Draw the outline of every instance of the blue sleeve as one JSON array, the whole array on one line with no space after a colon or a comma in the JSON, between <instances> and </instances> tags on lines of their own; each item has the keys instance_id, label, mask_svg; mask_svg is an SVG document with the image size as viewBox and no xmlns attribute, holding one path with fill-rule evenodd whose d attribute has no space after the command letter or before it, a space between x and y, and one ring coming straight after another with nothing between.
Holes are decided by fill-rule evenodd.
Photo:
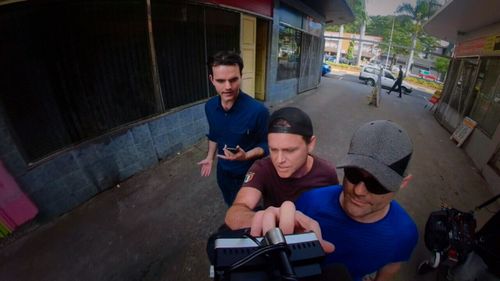
<instances>
[{"instance_id":1,"label":"blue sleeve","mask_svg":"<svg viewBox=\"0 0 500 281\"><path fill-rule=\"evenodd\" d=\"M257 147L261 147L264 151L264 155L263 157L267 156L269 154L269 150L267 140L268 127L269 115L270 117L269 112L267 108L263 107L263 108L259 113L257 117L256 124L257 124L256 131Z\"/></svg>"},{"instance_id":2,"label":"blue sleeve","mask_svg":"<svg viewBox=\"0 0 500 281\"><path fill-rule=\"evenodd\" d=\"M392 201L391 206L396 212L393 213L398 214L392 217L392 223L393 227L397 227L394 232L398 233L398 238L397 251L395 251L395 255L393 258L393 262L408 261L410 258L413 251L417 244L418 240L418 230L416 225L412 218L409 215L396 201Z\"/></svg>"},{"instance_id":3,"label":"blue sleeve","mask_svg":"<svg viewBox=\"0 0 500 281\"><path fill-rule=\"evenodd\" d=\"M404 226L406 232L407 232L404 239L401 239L400 248L401 250L396 252L399 254L395 257L395 261L408 261L411 257L413 251L418 241L418 231L415 225L412 220L412 223Z\"/></svg>"},{"instance_id":4,"label":"blue sleeve","mask_svg":"<svg viewBox=\"0 0 500 281\"><path fill-rule=\"evenodd\" d=\"M312 205L307 203L310 201L310 192L305 192L300 195L300 197L295 201L296 209L297 210L298 210L305 214L309 213L309 211L307 208L307 207Z\"/></svg>"}]
</instances>

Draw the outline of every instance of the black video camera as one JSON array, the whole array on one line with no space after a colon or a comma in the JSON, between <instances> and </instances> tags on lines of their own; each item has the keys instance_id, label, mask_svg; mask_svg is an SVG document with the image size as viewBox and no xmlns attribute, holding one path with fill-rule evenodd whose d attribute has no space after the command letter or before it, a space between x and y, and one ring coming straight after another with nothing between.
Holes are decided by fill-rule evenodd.
<instances>
[{"instance_id":1,"label":"black video camera","mask_svg":"<svg viewBox=\"0 0 500 281\"><path fill-rule=\"evenodd\" d=\"M290 280L296 280L321 274L320 264L324 258L325 254L315 234L311 232L284 236L279 228L274 228L266 233L264 237L255 238L250 236L248 229L236 231L231 231L215 234L209 240L207 249L211 263L211 277L216 281L251 281Z\"/></svg>"}]
</instances>

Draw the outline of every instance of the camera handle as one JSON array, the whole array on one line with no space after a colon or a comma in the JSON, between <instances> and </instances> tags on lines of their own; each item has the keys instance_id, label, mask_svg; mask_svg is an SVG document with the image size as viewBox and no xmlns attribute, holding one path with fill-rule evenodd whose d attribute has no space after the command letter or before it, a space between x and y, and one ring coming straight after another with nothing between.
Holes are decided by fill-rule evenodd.
<instances>
[{"instance_id":1,"label":"camera handle","mask_svg":"<svg viewBox=\"0 0 500 281\"><path fill-rule=\"evenodd\" d=\"M297 279L296 275L292 266L290 263L288 256L290 251L286 251L287 247L283 247L286 249L277 250L277 255L280 260L281 264L281 272L283 280L288 280L292 281ZM276 227L268 231L265 235L265 240L268 245L282 245L286 246L286 241L282 232L279 228Z\"/></svg>"}]
</instances>

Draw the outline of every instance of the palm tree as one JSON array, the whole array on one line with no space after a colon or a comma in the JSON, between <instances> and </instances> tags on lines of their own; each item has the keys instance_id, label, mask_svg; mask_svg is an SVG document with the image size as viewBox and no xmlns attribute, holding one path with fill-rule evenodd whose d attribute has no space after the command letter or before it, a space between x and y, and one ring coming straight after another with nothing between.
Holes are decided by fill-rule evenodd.
<instances>
[{"instance_id":1,"label":"palm tree","mask_svg":"<svg viewBox=\"0 0 500 281\"><path fill-rule=\"evenodd\" d=\"M423 26L426 21L435 13L440 6L441 5L434 0L417 0L415 7L408 3L404 3L397 7L396 13L408 18L413 22L412 41L410 55L405 72L407 75L409 71L413 62L414 51L417 42L417 38L422 34L423 30Z\"/></svg>"},{"instance_id":2,"label":"palm tree","mask_svg":"<svg viewBox=\"0 0 500 281\"><path fill-rule=\"evenodd\" d=\"M358 0L357 3L354 8L354 11L356 15L356 21L360 28L360 40L358 46L358 53L356 63L359 67L361 61L363 44L362 40L364 40L365 32L367 23L370 19L366 11L366 5L365 0Z\"/></svg>"}]
</instances>

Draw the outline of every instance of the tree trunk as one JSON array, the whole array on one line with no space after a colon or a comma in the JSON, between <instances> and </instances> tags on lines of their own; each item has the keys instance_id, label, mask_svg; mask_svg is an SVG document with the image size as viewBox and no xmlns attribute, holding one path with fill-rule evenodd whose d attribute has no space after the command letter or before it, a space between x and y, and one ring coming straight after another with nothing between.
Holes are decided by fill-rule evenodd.
<instances>
[{"instance_id":1,"label":"tree trunk","mask_svg":"<svg viewBox=\"0 0 500 281\"><path fill-rule=\"evenodd\" d=\"M396 64L397 60L397 56L398 55L394 54L393 55L390 59L390 65L389 70L392 71L392 67Z\"/></svg>"},{"instance_id":2,"label":"tree trunk","mask_svg":"<svg viewBox=\"0 0 500 281\"><path fill-rule=\"evenodd\" d=\"M361 62L362 54L363 44L362 40L364 39L366 26L366 21L363 20L362 24L360 28L360 40L358 46L358 52L356 65L359 66Z\"/></svg>"},{"instance_id":3,"label":"tree trunk","mask_svg":"<svg viewBox=\"0 0 500 281\"><path fill-rule=\"evenodd\" d=\"M417 35L415 32L412 37L412 45L409 58L407 63L405 72L405 76L408 76L410 70L413 63L414 50L416 46L417 36Z\"/></svg>"}]
</instances>

